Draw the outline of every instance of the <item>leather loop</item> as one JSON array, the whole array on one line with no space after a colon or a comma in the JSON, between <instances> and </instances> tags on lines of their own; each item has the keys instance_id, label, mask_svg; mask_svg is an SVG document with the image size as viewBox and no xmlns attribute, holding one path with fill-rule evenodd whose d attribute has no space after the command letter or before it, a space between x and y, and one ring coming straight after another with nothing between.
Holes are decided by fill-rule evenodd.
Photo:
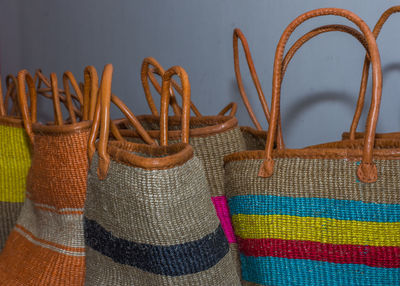
<instances>
[{"instance_id":1,"label":"leather loop","mask_svg":"<svg viewBox=\"0 0 400 286\"><path fill-rule=\"evenodd\" d=\"M10 115L14 115L19 116L20 112L18 106L17 97L16 92L17 80L14 75L10 74L6 76L6 93L4 103L5 115L9 114L8 113L8 108L10 99L12 102L11 112Z\"/></svg>"},{"instance_id":2,"label":"leather loop","mask_svg":"<svg viewBox=\"0 0 400 286\"><path fill-rule=\"evenodd\" d=\"M235 102L231 102L221 110L218 114L218 115L223 116L225 116L228 111L230 111L229 114L229 116L235 117L237 110L237 104Z\"/></svg>"},{"instance_id":3,"label":"leather loop","mask_svg":"<svg viewBox=\"0 0 400 286\"><path fill-rule=\"evenodd\" d=\"M182 67L177 66L173 66L164 73L162 85L161 104L160 129L160 140L161 146L168 146L168 111L170 99L171 95L169 91L171 86L171 79L173 75L177 74L180 78L182 86L182 99L183 97L182 104L181 127L181 139L182 143L189 143L190 115L190 85L187 73Z\"/></svg>"},{"instance_id":4,"label":"leather loop","mask_svg":"<svg viewBox=\"0 0 400 286\"><path fill-rule=\"evenodd\" d=\"M256 88L259 99L266 118L268 123L270 122L270 114L266 100L259 81L258 77L251 55L249 47L247 40L244 35L240 29L236 28L233 34L233 43L234 65L235 73L240 94L251 119L256 127L259 131L263 130L251 106L246 93L244 87L240 70L239 56L238 45L238 39L240 39L245 55L249 70L254 84ZM284 147L284 143L282 134L281 129L281 122L280 119L278 125L277 148L282 150Z\"/></svg>"},{"instance_id":5,"label":"leather loop","mask_svg":"<svg viewBox=\"0 0 400 286\"><path fill-rule=\"evenodd\" d=\"M96 103L98 90L98 75L96 69L92 66L87 66L84 70L84 74L83 95L83 120L93 120L96 107Z\"/></svg>"},{"instance_id":6,"label":"leather loop","mask_svg":"<svg viewBox=\"0 0 400 286\"><path fill-rule=\"evenodd\" d=\"M31 102L31 111L33 107L36 113L36 108L35 104L37 96L33 78L32 77L27 70L22 70L18 73L17 80L17 91L18 101L25 130L29 138L32 145L34 144L34 135L32 129L32 123L36 123L36 118L33 118L28 106L25 83L28 85L29 94Z\"/></svg>"},{"instance_id":7,"label":"leather loop","mask_svg":"<svg viewBox=\"0 0 400 286\"><path fill-rule=\"evenodd\" d=\"M124 141L124 140L114 123L110 119L110 102L112 101L123 113L145 142L151 145L156 145L156 143L141 125L134 115L122 101L118 97L111 93L111 89L113 68L111 64L107 64L104 69L101 80L100 88L98 92L98 99L96 105L92 127L89 135L88 152L89 160L91 160L96 149L95 146L98 130L100 129L100 136L98 144L99 162L98 175L100 179L104 179L106 177L110 160L110 156L107 149L108 145L110 129L115 138L118 140Z\"/></svg>"},{"instance_id":8,"label":"leather loop","mask_svg":"<svg viewBox=\"0 0 400 286\"><path fill-rule=\"evenodd\" d=\"M1 74L0 77L0 116L6 116L6 113L4 105L3 96L2 84L1 79Z\"/></svg>"},{"instance_id":9,"label":"leather loop","mask_svg":"<svg viewBox=\"0 0 400 286\"><path fill-rule=\"evenodd\" d=\"M158 116L159 116L159 113L154 102L153 98L151 94L149 83L147 78L149 74L149 66L151 65L153 68L153 73L156 73L162 76L165 72L163 68L155 59L151 57L148 57L143 60L141 68L141 79L147 102L151 111L153 115ZM153 82L153 84L156 88L157 90L157 86L158 85Z\"/></svg>"},{"instance_id":10,"label":"leather loop","mask_svg":"<svg viewBox=\"0 0 400 286\"><path fill-rule=\"evenodd\" d=\"M372 63L373 77L373 90L371 104L367 122L367 128L364 145L362 161L359 168L366 168L365 165L373 165L373 151L376 126L378 118L382 87L382 79L380 57L378 48L374 36L364 21L355 14L347 10L335 8L324 8L310 11L301 15L291 22L282 35L277 47L275 55L273 77L271 111L271 118L268 133L265 151L265 159L260 170L260 176L265 177L271 176L273 172L263 172L263 170L273 169L273 164L271 164L273 147L279 119L281 83L283 55L287 41L294 30L302 23L311 18L327 15L334 15L343 17L355 23L361 30L367 42ZM367 167L371 172L361 172L366 177L360 178L363 182L372 181L377 175L373 168Z\"/></svg>"},{"instance_id":11,"label":"leather loop","mask_svg":"<svg viewBox=\"0 0 400 286\"><path fill-rule=\"evenodd\" d=\"M147 101L153 115L159 116L159 114L150 91L148 80L149 79L157 92L161 95L161 87L154 75L162 77L165 72L163 68L154 58L148 57L143 60L141 72L141 78ZM182 96L183 90L176 81L172 78L172 85L170 88L171 97L170 100L170 105L171 105L175 115L181 115L182 111L177 101L176 97L174 93L174 89ZM202 116L202 115L194 104L191 101L191 109L196 116ZM150 65L152 66L150 69Z\"/></svg>"},{"instance_id":12,"label":"leather loop","mask_svg":"<svg viewBox=\"0 0 400 286\"><path fill-rule=\"evenodd\" d=\"M63 121L60 103L58 86L58 82L57 77L55 73L51 73L50 76L51 85L53 97L53 106L55 118L55 124L60 126L63 125Z\"/></svg>"},{"instance_id":13,"label":"leather loop","mask_svg":"<svg viewBox=\"0 0 400 286\"><path fill-rule=\"evenodd\" d=\"M72 96L70 90L69 83L71 83L76 95L79 99L79 101L82 107L83 99L83 97L81 91L77 82L74 76L70 71L66 71L63 75L63 84L66 97L66 105L70 115L71 120L72 124L77 122L75 113L74 109L74 105L72 101ZM82 116L82 114L80 111L80 115Z\"/></svg>"},{"instance_id":14,"label":"leather loop","mask_svg":"<svg viewBox=\"0 0 400 286\"><path fill-rule=\"evenodd\" d=\"M350 134L349 139L354 140L356 137L356 130L361 116L365 101L365 96L367 88L368 79L369 75L370 59L367 54L364 60L364 64L363 68L361 81L358 101L357 102L356 109L350 129ZM392 14L400 12L400 6L393 6L384 12L379 19L375 26L373 30L373 36L377 39L383 26L388 19Z\"/></svg>"},{"instance_id":15,"label":"leather loop","mask_svg":"<svg viewBox=\"0 0 400 286\"><path fill-rule=\"evenodd\" d=\"M290 48L286 54L283 61L282 76L282 81L285 74L288 65L292 59L294 55L305 43L318 35L322 34L322 33L338 31L350 34L358 40L364 47L366 49L368 58L369 58L368 45L364 37L360 32L355 29L348 26L342 25L326 25L314 29L304 35L295 42Z\"/></svg>"}]
</instances>

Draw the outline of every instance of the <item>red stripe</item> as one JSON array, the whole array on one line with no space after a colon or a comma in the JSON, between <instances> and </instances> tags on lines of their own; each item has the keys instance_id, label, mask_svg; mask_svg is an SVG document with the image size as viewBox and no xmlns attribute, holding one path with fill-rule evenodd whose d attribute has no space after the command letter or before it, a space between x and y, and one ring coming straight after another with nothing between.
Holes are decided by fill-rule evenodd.
<instances>
[{"instance_id":1,"label":"red stripe","mask_svg":"<svg viewBox=\"0 0 400 286\"><path fill-rule=\"evenodd\" d=\"M400 268L400 247L380 246L382 247L372 246L348 245L338 245L307 241L271 239L243 239L238 237L239 249L241 253L247 256L264 257L268 256L295 259L306 259L345 264L362 264L373 267L394 268Z\"/></svg>"}]
</instances>

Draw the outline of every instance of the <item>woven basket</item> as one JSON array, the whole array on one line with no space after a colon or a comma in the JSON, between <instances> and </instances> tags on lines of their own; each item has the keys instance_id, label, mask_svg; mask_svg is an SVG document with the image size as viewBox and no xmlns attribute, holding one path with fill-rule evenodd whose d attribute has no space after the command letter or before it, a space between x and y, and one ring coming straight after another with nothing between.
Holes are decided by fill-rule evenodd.
<instances>
[{"instance_id":1,"label":"woven basket","mask_svg":"<svg viewBox=\"0 0 400 286\"><path fill-rule=\"evenodd\" d=\"M88 168L87 155L87 143L91 125L90 121L78 122L70 103L70 120L74 123L67 123L63 120L61 112L59 91L55 74L51 74L51 92L53 97L55 116L55 123L45 125L36 122L36 91L33 79L25 69L18 74L18 98L25 128L33 147L32 167L30 168L27 180L26 199L16 225L12 232L0 257L0 285L30 285L34 286L49 285L83 285L85 269L85 253L82 218L86 189L86 181ZM28 107L25 91L25 81L28 85L31 99L31 108ZM70 79L74 86L78 86L71 73L66 73L65 78ZM66 100L72 102L71 96L67 93ZM77 94L81 95L79 90L75 90Z\"/></svg>"},{"instance_id":2,"label":"woven basket","mask_svg":"<svg viewBox=\"0 0 400 286\"><path fill-rule=\"evenodd\" d=\"M2 250L7 239L11 231L15 224L22 207L25 197L26 178L31 161L29 140L24 130L22 119L17 116L12 116L7 113L7 102L16 87L16 80L13 76L9 76L7 83L7 96L4 104L3 99L3 95L0 82L0 250ZM19 106L14 101L13 110Z\"/></svg>"},{"instance_id":3,"label":"woven basket","mask_svg":"<svg viewBox=\"0 0 400 286\"><path fill-rule=\"evenodd\" d=\"M163 77L163 91L161 117L161 146L154 146L123 141L108 141L112 66L107 64L103 73L101 89L101 112L96 113L91 134L96 134L99 127L97 121L101 116L100 138L96 145L88 177L88 190L85 208L85 238L87 250L87 262L86 285L240 285L229 251L229 246L210 199L208 186L203 167L200 161L193 153L192 147L188 145L189 137L190 88L185 71L177 66L167 71ZM182 117L182 143L167 145L169 92L170 79L173 74L178 74L182 80L184 93ZM94 144L93 136L89 144ZM138 123L131 121L135 127Z\"/></svg>"},{"instance_id":4,"label":"woven basket","mask_svg":"<svg viewBox=\"0 0 400 286\"><path fill-rule=\"evenodd\" d=\"M198 110L195 105L191 102L190 107L195 115L190 117L189 144L193 147L195 154L203 164L208 182L213 203L227 238L230 244L231 251L237 266L238 272L240 268L237 245L229 215L229 211L225 194L224 181L223 156L234 152L245 150L245 142L239 127L235 115L237 108L236 103L230 103L215 116L203 116ZM142 81L147 100L153 115L142 115L137 117L143 127L145 128L152 138L160 138L160 119L152 97L148 83L149 78L160 94L161 90L156 81L153 74L163 75L164 71L158 62L152 58L147 58L143 60L142 69ZM180 125L181 121L181 110L175 99L171 104L177 115L168 117L169 128L168 139L173 143L179 142L181 131ZM140 136L133 130L128 130L125 128L131 128L126 121L119 121L120 126L126 126L120 131L125 137L129 137L131 141L140 142ZM176 82L172 80L172 85L182 96L182 90Z\"/></svg>"},{"instance_id":5,"label":"woven basket","mask_svg":"<svg viewBox=\"0 0 400 286\"><path fill-rule=\"evenodd\" d=\"M400 144L392 141L375 143L374 138L382 86L379 54L373 34L359 17L347 10L328 8L310 11L296 18L286 29L279 42L275 57L270 126L264 150L239 152L225 157L226 189L235 232L238 238L242 267L242 278L246 285L400 285L400 194L397 190L400 186ZM324 15L335 15L344 17L352 21L359 27L368 43L369 52L373 66L373 95L365 138L356 142L335 142L319 148L297 149L273 149L279 122L279 108L283 59L283 53L290 35L298 25L310 18Z\"/></svg>"}]
</instances>

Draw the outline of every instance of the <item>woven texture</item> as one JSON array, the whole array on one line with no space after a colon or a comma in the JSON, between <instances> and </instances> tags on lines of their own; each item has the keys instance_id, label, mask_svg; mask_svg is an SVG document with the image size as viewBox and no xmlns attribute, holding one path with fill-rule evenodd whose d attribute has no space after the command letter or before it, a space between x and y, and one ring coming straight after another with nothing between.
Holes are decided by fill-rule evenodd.
<instances>
[{"instance_id":1,"label":"woven texture","mask_svg":"<svg viewBox=\"0 0 400 286\"><path fill-rule=\"evenodd\" d=\"M400 164L399 160L375 160L378 170L379 178L376 183L365 184L358 181L356 175L357 163L342 159L334 160L287 158L275 160L274 174L269 178L261 178L257 176L262 160L248 160L229 162L226 166L226 182L227 194L235 232L238 238L242 268L242 279L257 285L400 285L400 191L400 178L398 174Z\"/></svg>"},{"instance_id":2,"label":"woven texture","mask_svg":"<svg viewBox=\"0 0 400 286\"><path fill-rule=\"evenodd\" d=\"M27 197L16 225L12 232L0 257L0 285L30 285L34 286L63 285L83 285L85 266L84 257L85 253L82 218L86 189L86 180L88 167L86 153L86 146L90 129L86 128L66 134L35 134L35 141L33 153L32 166L27 177Z\"/></svg>"},{"instance_id":3,"label":"woven texture","mask_svg":"<svg viewBox=\"0 0 400 286\"><path fill-rule=\"evenodd\" d=\"M96 153L93 159L88 177L88 190L85 208L85 240L87 251L86 285L240 285L229 250L229 245L217 217L211 201L203 168L196 156L182 165L163 170L146 170L111 161L106 180L100 181L97 176L98 157Z\"/></svg>"},{"instance_id":4,"label":"woven texture","mask_svg":"<svg viewBox=\"0 0 400 286\"><path fill-rule=\"evenodd\" d=\"M22 127L9 126L0 122L0 250L2 250L7 238L15 224L22 207L25 198L26 182L26 178L31 162L29 141Z\"/></svg>"},{"instance_id":5,"label":"woven texture","mask_svg":"<svg viewBox=\"0 0 400 286\"><path fill-rule=\"evenodd\" d=\"M239 127L221 132L217 134L203 136L199 137L191 136L188 143L193 147L195 155L200 159L204 167L207 181L210 187L210 191L215 208L225 234L229 242L232 253L237 253L236 238L234 234L232 224L229 215L228 205L226 200L224 182L224 168L223 157L229 154L245 150L247 142L244 139L244 134ZM159 126L157 122L141 121L142 125L148 130L159 130ZM240 263L239 259L235 259L236 268L240 270ZM176 125L169 125L170 130L175 130L180 127ZM203 127L208 126L204 124L196 126L193 123L190 128ZM251 135L248 135L249 141L253 142L257 139L252 139ZM179 142L175 140L170 141L174 143ZM136 142L141 142L136 140Z\"/></svg>"}]
</instances>

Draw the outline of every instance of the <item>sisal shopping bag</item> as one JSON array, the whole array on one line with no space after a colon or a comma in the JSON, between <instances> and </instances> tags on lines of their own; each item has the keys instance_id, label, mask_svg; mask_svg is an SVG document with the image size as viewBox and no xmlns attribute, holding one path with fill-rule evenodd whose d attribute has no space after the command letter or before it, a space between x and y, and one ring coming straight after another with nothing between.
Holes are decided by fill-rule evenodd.
<instances>
[{"instance_id":1,"label":"sisal shopping bag","mask_svg":"<svg viewBox=\"0 0 400 286\"><path fill-rule=\"evenodd\" d=\"M109 114L111 91L112 65L107 65L103 73L100 90L101 104L101 112L96 112L89 144L92 145L100 127L100 138L96 143L96 147L89 148L89 157L92 157L88 180L87 199L85 205L85 224L86 262L87 268L85 285L240 285L229 251L229 246L210 199L209 189L202 164L188 144L189 136L190 88L187 75L181 67L173 67L163 74L161 117L160 146L115 140L109 140ZM182 142L168 145L168 113L170 78L177 73L182 80L183 100L183 107L181 119ZM132 120L133 126L137 126L138 121Z\"/></svg>"},{"instance_id":2,"label":"sisal shopping bag","mask_svg":"<svg viewBox=\"0 0 400 286\"><path fill-rule=\"evenodd\" d=\"M242 268L242 279L250 285L400 285L400 192L400 151L398 142L387 142L373 145L382 87L379 52L373 34L362 20L352 12L343 9L327 8L310 11L298 17L287 27L280 40L275 54L271 116L265 150L239 152L225 157L226 187L235 233L238 239ZM283 53L289 37L296 27L308 19L324 15L335 15L344 17L352 21L359 27L368 43L368 48L373 66L373 96L364 140L358 147L340 141L318 149L273 149L278 125Z\"/></svg>"},{"instance_id":3,"label":"sisal shopping bag","mask_svg":"<svg viewBox=\"0 0 400 286\"><path fill-rule=\"evenodd\" d=\"M357 127L361 116L364 105L365 99L365 95L367 88L369 72L370 64L370 60L367 53L365 58L364 63L360 89L356 109L351 126L349 132L345 132L341 135L343 139L350 139L352 140L364 137L364 132L356 132ZM381 16L373 29L373 34L377 39L383 26L392 14L400 12L400 6L393 6L385 11ZM380 133L376 134L376 138L399 139L400 137L400 132L393 132L391 133Z\"/></svg>"},{"instance_id":4,"label":"sisal shopping bag","mask_svg":"<svg viewBox=\"0 0 400 286\"><path fill-rule=\"evenodd\" d=\"M196 116L190 116L189 131L189 143L193 148L195 155L199 158L205 169L207 181L210 187L211 198L227 238L230 244L231 252L235 261L239 262L236 241L229 215L229 211L225 194L224 181L223 156L238 151L245 150L245 143L236 118L235 114L237 107L235 103L231 103L221 110L218 115L212 116L205 116L201 114L192 102L190 106ZM152 74L163 74L163 69L157 61L153 58L145 58L142 65L142 81L148 103L153 115L141 115L136 117L147 131L151 137L156 139L160 138L160 120L149 87L148 80L149 78L158 91L160 91L156 81L152 78ZM178 115L168 117L169 128L168 137L170 141L175 143L179 141L181 132L180 124L181 120L179 104L171 104ZM121 130L121 134L129 138L139 137L134 130ZM172 81L172 85L180 95L183 91L176 82Z\"/></svg>"},{"instance_id":5,"label":"sisal shopping bag","mask_svg":"<svg viewBox=\"0 0 400 286\"><path fill-rule=\"evenodd\" d=\"M92 121L79 121L74 112L71 93L67 92L65 97L68 102L70 117L68 122L63 120L60 104L60 98L57 77L53 72L50 79L55 118L54 122L44 124L37 122L36 101L37 89L34 85L34 79L24 70L18 73L17 93L24 126L33 147L32 156L32 165L28 174L26 186L26 198L16 225L12 231L0 256L0 285L30 285L34 286L47 285L83 285L85 269L85 254L83 230L83 209L86 191L86 181L88 166L87 155L87 142ZM78 86L72 74L67 72L64 76L64 83L72 82L72 86ZM28 107L25 84L27 83L31 105ZM74 92L82 102L82 96L79 89ZM64 85L64 91L69 89Z\"/></svg>"},{"instance_id":6,"label":"sisal shopping bag","mask_svg":"<svg viewBox=\"0 0 400 286\"><path fill-rule=\"evenodd\" d=\"M15 224L22 207L25 197L26 178L31 162L30 146L29 140L24 130L21 117L16 114L11 115L18 110L18 105L13 95L16 87L16 80L14 76L10 75L7 79L6 97L3 102L3 94L0 82L0 251L2 250L9 235ZM11 114L8 113L8 101L13 98L14 100Z\"/></svg>"}]
</instances>

